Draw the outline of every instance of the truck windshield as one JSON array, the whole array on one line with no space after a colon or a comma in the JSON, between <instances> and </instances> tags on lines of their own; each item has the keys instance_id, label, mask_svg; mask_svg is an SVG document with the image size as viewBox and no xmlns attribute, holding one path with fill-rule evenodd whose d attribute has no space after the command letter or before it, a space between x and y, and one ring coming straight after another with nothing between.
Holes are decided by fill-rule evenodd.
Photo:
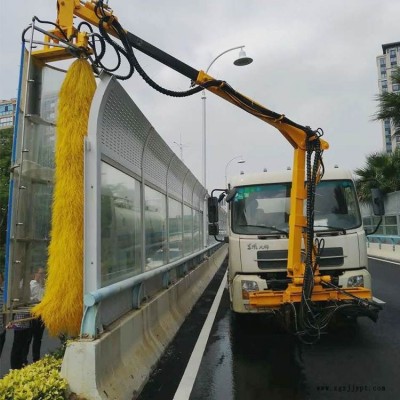
<instances>
[{"instance_id":1,"label":"truck windshield","mask_svg":"<svg viewBox=\"0 0 400 400\"><path fill-rule=\"evenodd\" d=\"M237 192L231 203L232 232L240 234L262 235L275 234L281 234L288 229L290 209L290 183L279 183L236 187ZM349 180L336 180L334 181L322 181L317 187L315 200L314 219L314 226L316 231L346 230L361 226L361 218L353 182ZM307 209L305 203L304 214Z\"/></svg>"}]
</instances>

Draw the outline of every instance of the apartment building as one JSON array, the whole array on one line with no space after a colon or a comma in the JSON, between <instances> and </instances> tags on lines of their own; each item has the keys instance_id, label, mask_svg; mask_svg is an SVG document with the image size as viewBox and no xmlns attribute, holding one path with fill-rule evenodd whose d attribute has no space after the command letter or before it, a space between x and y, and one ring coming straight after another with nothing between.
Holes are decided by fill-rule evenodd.
<instances>
[{"instance_id":1,"label":"apartment building","mask_svg":"<svg viewBox=\"0 0 400 400\"><path fill-rule=\"evenodd\" d=\"M11 127L14 125L16 110L16 100L14 97L13 99L7 100L0 100L0 129L3 129Z\"/></svg>"},{"instance_id":2,"label":"apartment building","mask_svg":"<svg viewBox=\"0 0 400 400\"><path fill-rule=\"evenodd\" d=\"M392 92L400 92L400 85L392 82L391 75L395 68L400 66L400 42L382 44L382 55L377 56L378 81L379 93ZM400 135L396 135L394 127L389 119L382 121L382 130L383 148L387 153L391 153L396 147L400 147Z\"/></svg>"}]
</instances>

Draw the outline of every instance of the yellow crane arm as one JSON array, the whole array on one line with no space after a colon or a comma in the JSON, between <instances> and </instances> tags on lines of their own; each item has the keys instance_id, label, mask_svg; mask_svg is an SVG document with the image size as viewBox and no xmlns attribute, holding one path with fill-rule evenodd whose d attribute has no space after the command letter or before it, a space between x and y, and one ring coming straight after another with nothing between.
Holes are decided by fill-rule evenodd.
<instances>
[{"instance_id":1,"label":"yellow crane arm","mask_svg":"<svg viewBox=\"0 0 400 400\"><path fill-rule=\"evenodd\" d=\"M260 119L279 130L286 139L294 148L293 175L291 199L291 214L289 222L289 233L288 275L301 280L304 274L304 264L301 259L301 242L306 222L303 210L303 203L306 198L305 181L305 158L307 143L319 139L321 149L326 150L329 146L327 142L319 138L317 134L308 127L302 126L289 120L285 115L274 112L236 91L223 81L218 81L203 71L199 71L157 48L129 32L124 31L130 45L187 77L197 84ZM46 62L69 58L73 56L68 50L50 46L51 42L58 41L54 37L59 38L66 37L70 40L74 47L84 49L87 55L91 53L88 44L88 32L78 32L74 26L74 15L82 19L91 25L99 27L101 17L107 16L107 24L102 26L111 34L118 37L118 33L113 27L113 21L117 21L111 9L102 2L92 0L84 2L77 0L57 0L57 27L44 41L49 44L42 49L32 52L34 57Z\"/></svg>"}]
</instances>

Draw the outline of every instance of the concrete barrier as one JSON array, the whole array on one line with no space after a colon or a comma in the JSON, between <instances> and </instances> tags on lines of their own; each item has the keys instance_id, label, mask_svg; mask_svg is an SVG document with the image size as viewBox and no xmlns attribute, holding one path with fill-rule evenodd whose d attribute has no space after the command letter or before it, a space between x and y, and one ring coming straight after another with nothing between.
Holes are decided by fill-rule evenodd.
<instances>
[{"instance_id":1,"label":"concrete barrier","mask_svg":"<svg viewBox=\"0 0 400 400\"><path fill-rule=\"evenodd\" d=\"M368 256L373 257L380 258L396 262L400 262L400 245L391 244L387 243L367 243L367 252Z\"/></svg>"},{"instance_id":2,"label":"concrete barrier","mask_svg":"<svg viewBox=\"0 0 400 400\"><path fill-rule=\"evenodd\" d=\"M100 338L92 341L79 340L71 342L67 347L62 366L61 373L67 380L71 391L89 400L111 399L120 400L135 398L140 392L159 359L198 299L213 277L227 255L228 249L225 244L208 259L171 287L143 305L141 309L132 311L109 327Z\"/></svg>"}]
</instances>

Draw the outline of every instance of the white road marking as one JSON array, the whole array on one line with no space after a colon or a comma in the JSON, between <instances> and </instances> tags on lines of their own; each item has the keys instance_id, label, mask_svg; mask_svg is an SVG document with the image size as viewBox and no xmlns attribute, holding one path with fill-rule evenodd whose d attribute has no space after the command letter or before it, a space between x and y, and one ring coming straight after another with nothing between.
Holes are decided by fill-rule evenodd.
<instances>
[{"instance_id":1,"label":"white road marking","mask_svg":"<svg viewBox=\"0 0 400 400\"><path fill-rule=\"evenodd\" d=\"M392 261L385 259L377 258L368 256L368 258L371 258L369 259L380 261L389 263L397 265L400 265L400 263L398 262Z\"/></svg>"},{"instance_id":2,"label":"white road marking","mask_svg":"<svg viewBox=\"0 0 400 400\"><path fill-rule=\"evenodd\" d=\"M379 299L375 297L373 297L372 300L377 303L380 304L386 304L386 302L383 302L385 301Z\"/></svg>"},{"instance_id":3,"label":"white road marking","mask_svg":"<svg viewBox=\"0 0 400 400\"><path fill-rule=\"evenodd\" d=\"M227 271L223 278L220 286L214 300L199 336L179 385L174 396L174 400L188 400L190 396L200 365L203 356L213 323L215 319L218 308L221 301L222 295L226 285L226 281Z\"/></svg>"}]
</instances>

